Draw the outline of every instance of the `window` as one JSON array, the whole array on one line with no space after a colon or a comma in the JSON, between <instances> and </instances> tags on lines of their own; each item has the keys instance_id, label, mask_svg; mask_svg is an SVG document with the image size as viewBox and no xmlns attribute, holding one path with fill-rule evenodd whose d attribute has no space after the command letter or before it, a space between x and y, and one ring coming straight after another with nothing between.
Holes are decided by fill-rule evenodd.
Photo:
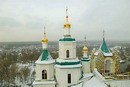
<instances>
[{"instance_id":1,"label":"window","mask_svg":"<svg viewBox=\"0 0 130 87\"><path fill-rule=\"evenodd\" d=\"M66 57L69 58L69 50L67 50L66 53Z\"/></svg>"},{"instance_id":2,"label":"window","mask_svg":"<svg viewBox=\"0 0 130 87\"><path fill-rule=\"evenodd\" d=\"M105 63L105 71L106 73L110 73L111 69L111 61L110 60L106 60Z\"/></svg>"},{"instance_id":3,"label":"window","mask_svg":"<svg viewBox=\"0 0 130 87\"><path fill-rule=\"evenodd\" d=\"M47 72L48 71L44 70L42 72L42 79L47 79Z\"/></svg>"},{"instance_id":4,"label":"window","mask_svg":"<svg viewBox=\"0 0 130 87\"><path fill-rule=\"evenodd\" d=\"M71 74L68 74L68 83L71 83Z\"/></svg>"}]
</instances>

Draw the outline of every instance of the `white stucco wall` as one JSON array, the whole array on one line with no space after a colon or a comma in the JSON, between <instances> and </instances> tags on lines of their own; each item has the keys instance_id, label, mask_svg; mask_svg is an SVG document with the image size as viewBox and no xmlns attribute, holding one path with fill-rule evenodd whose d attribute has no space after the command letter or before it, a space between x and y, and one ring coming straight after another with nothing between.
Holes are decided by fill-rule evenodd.
<instances>
[{"instance_id":1,"label":"white stucco wall","mask_svg":"<svg viewBox=\"0 0 130 87\"><path fill-rule=\"evenodd\" d=\"M90 61L83 61L81 62L82 64L82 68L83 74L91 73L90 72Z\"/></svg>"},{"instance_id":2,"label":"white stucco wall","mask_svg":"<svg viewBox=\"0 0 130 87\"><path fill-rule=\"evenodd\" d=\"M76 58L76 41L59 41L59 58L65 59L66 57L66 50L69 50L69 54L70 54L69 58Z\"/></svg>"},{"instance_id":3,"label":"white stucco wall","mask_svg":"<svg viewBox=\"0 0 130 87\"><path fill-rule=\"evenodd\" d=\"M45 84L47 85L40 84L36 84L38 85L33 85L33 87L55 87L55 85L53 84Z\"/></svg>"},{"instance_id":4,"label":"white stucco wall","mask_svg":"<svg viewBox=\"0 0 130 87\"><path fill-rule=\"evenodd\" d=\"M57 67L54 69L56 69L55 73L57 82L57 86L55 87L67 87L68 83L68 74L71 74L71 83L74 83L78 81L81 77L81 67L77 68L61 68Z\"/></svg>"},{"instance_id":5,"label":"white stucco wall","mask_svg":"<svg viewBox=\"0 0 130 87\"><path fill-rule=\"evenodd\" d=\"M42 72L43 70L47 70L47 80L54 80L54 64L36 64L36 80L42 80Z\"/></svg>"},{"instance_id":6,"label":"white stucco wall","mask_svg":"<svg viewBox=\"0 0 130 87\"><path fill-rule=\"evenodd\" d=\"M83 58L89 57L88 56L88 52L83 52Z\"/></svg>"},{"instance_id":7,"label":"white stucco wall","mask_svg":"<svg viewBox=\"0 0 130 87\"><path fill-rule=\"evenodd\" d=\"M42 42L42 48L45 49L47 48L47 42Z\"/></svg>"},{"instance_id":8,"label":"white stucco wall","mask_svg":"<svg viewBox=\"0 0 130 87\"><path fill-rule=\"evenodd\" d=\"M70 35L70 28L64 28L64 35Z\"/></svg>"}]
</instances>

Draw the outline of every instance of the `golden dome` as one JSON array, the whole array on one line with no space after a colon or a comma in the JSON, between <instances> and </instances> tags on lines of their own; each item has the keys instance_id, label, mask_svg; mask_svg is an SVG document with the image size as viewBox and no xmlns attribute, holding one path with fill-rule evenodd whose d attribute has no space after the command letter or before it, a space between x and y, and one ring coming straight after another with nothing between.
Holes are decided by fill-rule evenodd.
<instances>
[{"instance_id":1,"label":"golden dome","mask_svg":"<svg viewBox=\"0 0 130 87\"><path fill-rule=\"evenodd\" d=\"M64 26L66 28L70 28L71 26L71 24L67 23L65 23Z\"/></svg>"},{"instance_id":2,"label":"golden dome","mask_svg":"<svg viewBox=\"0 0 130 87\"><path fill-rule=\"evenodd\" d=\"M42 42L48 42L48 39L44 39L43 37Z\"/></svg>"},{"instance_id":3,"label":"golden dome","mask_svg":"<svg viewBox=\"0 0 130 87\"><path fill-rule=\"evenodd\" d=\"M48 39L46 37L46 33L44 31L44 35L42 39L42 42L48 42Z\"/></svg>"},{"instance_id":4,"label":"golden dome","mask_svg":"<svg viewBox=\"0 0 130 87\"><path fill-rule=\"evenodd\" d=\"M86 47L84 47L83 50L84 52L88 52L88 48Z\"/></svg>"},{"instance_id":5,"label":"golden dome","mask_svg":"<svg viewBox=\"0 0 130 87\"><path fill-rule=\"evenodd\" d=\"M88 48L85 46L87 45L86 41L86 37L85 36L84 45L83 52L88 52Z\"/></svg>"}]
</instances>

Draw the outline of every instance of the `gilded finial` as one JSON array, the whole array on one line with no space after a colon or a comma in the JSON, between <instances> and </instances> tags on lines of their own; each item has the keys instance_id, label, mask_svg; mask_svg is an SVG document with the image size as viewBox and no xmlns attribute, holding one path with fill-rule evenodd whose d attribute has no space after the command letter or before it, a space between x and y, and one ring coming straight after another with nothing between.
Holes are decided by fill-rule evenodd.
<instances>
[{"instance_id":1,"label":"gilded finial","mask_svg":"<svg viewBox=\"0 0 130 87\"><path fill-rule=\"evenodd\" d=\"M68 7L66 7L66 23L64 25L65 28L70 28L71 25L68 23Z\"/></svg>"},{"instance_id":2,"label":"gilded finial","mask_svg":"<svg viewBox=\"0 0 130 87\"><path fill-rule=\"evenodd\" d=\"M66 22L68 22L68 7L66 7Z\"/></svg>"},{"instance_id":3,"label":"gilded finial","mask_svg":"<svg viewBox=\"0 0 130 87\"><path fill-rule=\"evenodd\" d=\"M86 41L86 37L85 35L84 41L84 45L83 52L87 52L88 50L87 46L85 45L87 45Z\"/></svg>"},{"instance_id":4,"label":"gilded finial","mask_svg":"<svg viewBox=\"0 0 130 87\"><path fill-rule=\"evenodd\" d=\"M43 42L48 42L48 39L46 37L45 26L44 27L44 35L42 41Z\"/></svg>"}]
</instances>

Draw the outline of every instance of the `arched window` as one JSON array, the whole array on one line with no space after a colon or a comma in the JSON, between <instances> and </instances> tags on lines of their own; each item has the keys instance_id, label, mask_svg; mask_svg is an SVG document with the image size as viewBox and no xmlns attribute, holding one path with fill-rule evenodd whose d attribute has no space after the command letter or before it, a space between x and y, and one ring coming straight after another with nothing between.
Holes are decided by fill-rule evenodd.
<instances>
[{"instance_id":1,"label":"arched window","mask_svg":"<svg viewBox=\"0 0 130 87\"><path fill-rule=\"evenodd\" d=\"M66 57L69 58L69 50L66 50Z\"/></svg>"},{"instance_id":2,"label":"arched window","mask_svg":"<svg viewBox=\"0 0 130 87\"><path fill-rule=\"evenodd\" d=\"M68 74L68 83L71 83L71 74Z\"/></svg>"},{"instance_id":3,"label":"arched window","mask_svg":"<svg viewBox=\"0 0 130 87\"><path fill-rule=\"evenodd\" d=\"M105 71L106 73L110 73L111 71L111 61L110 60L106 60L105 63Z\"/></svg>"},{"instance_id":4,"label":"arched window","mask_svg":"<svg viewBox=\"0 0 130 87\"><path fill-rule=\"evenodd\" d=\"M47 72L48 71L44 70L42 72L42 79L47 79Z\"/></svg>"}]
</instances>

